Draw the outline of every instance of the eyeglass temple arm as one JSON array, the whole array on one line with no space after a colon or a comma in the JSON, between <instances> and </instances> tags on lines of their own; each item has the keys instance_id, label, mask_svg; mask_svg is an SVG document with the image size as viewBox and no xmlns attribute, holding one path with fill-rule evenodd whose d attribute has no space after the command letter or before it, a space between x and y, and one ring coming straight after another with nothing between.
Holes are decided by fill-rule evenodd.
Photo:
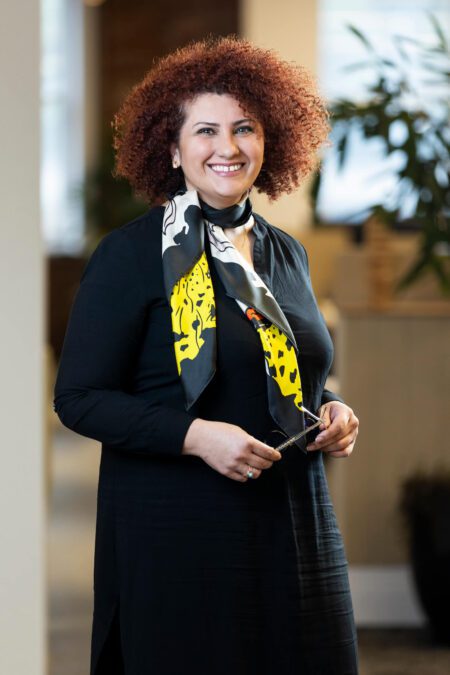
<instances>
[{"instance_id":1,"label":"eyeglass temple arm","mask_svg":"<svg viewBox=\"0 0 450 675\"><path fill-rule=\"evenodd\" d=\"M326 423L324 422L326 421L312 413L303 406L300 406L300 409L312 418L316 420L316 422L307 428L298 433L291 437L275 448L276 450L280 451L284 449L295 442L315 428L321 425Z\"/></svg>"}]
</instances>

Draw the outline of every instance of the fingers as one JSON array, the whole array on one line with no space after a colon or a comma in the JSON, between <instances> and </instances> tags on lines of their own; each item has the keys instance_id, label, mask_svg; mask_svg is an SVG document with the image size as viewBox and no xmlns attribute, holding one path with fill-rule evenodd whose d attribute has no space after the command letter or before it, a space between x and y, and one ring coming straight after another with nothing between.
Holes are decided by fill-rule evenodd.
<instances>
[{"instance_id":1,"label":"fingers","mask_svg":"<svg viewBox=\"0 0 450 675\"><path fill-rule=\"evenodd\" d=\"M229 477L240 482L246 482L250 480L254 480L260 477L262 470L259 470L252 466L251 465L245 465L242 469L242 472L233 471L229 473ZM252 474L252 478L247 477L247 471L249 470L249 466L251 467Z\"/></svg>"},{"instance_id":2,"label":"fingers","mask_svg":"<svg viewBox=\"0 0 450 675\"><path fill-rule=\"evenodd\" d=\"M313 442L307 445L307 451L321 450L335 457L347 457L352 452L358 433L359 421L351 408L343 403L337 402L324 405L320 410L320 416L327 421L331 421L330 425L325 430L321 431Z\"/></svg>"},{"instance_id":3,"label":"fingers","mask_svg":"<svg viewBox=\"0 0 450 675\"><path fill-rule=\"evenodd\" d=\"M254 468L260 470L268 469L272 466L274 461L281 459L281 453L270 446L257 440L252 437L249 437L249 441L246 447L242 451L240 455L236 458L238 462L244 462L246 467L248 465Z\"/></svg>"},{"instance_id":4,"label":"fingers","mask_svg":"<svg viewBox=\"0 0 450 675\"><path fill-rule=\"evenodd\" d=\"M249 444L249 448L252 454L252 460L255 456L262 459L262 461L270 462L270 466L274 461L281 459L281 453L273 447L266 444L250 436L251 441ZM266 468L265 466L260 468Z\"/></svg>"},{"instance_id":5,"label":"fingers","mask_svg":"<svg viewBox=\"0 0 450 675\"><path fill-rule=\"evenodd\" d=\"M308 444L307 449L309 451L320 450L328 452L335 451L340 451L344 449L349 445L355 443L358 432L358 428L352 424L347 429L343 428L339 429L338 433L329 436L317 437L313 443Z\"/></svg>"},{"instance_id":6,"label":"fingers","mask_svg":"<svg viewBox=\"0 0 450 675\"><path fill-rule=\"evenodd\" d=\"M324 445L328 445L342 438L357 427L356 417L353 421L352 415L352 411L347 412L343 411L341 414L337 415L326 430L320 432L314 442Z\"/></svg>"},{"instance_id":7,"label":"fingers","mask_svg":"<svg viewBox=\"0 0 450 675\"><path fill-rule=\"evenodd\" d=\"M245 461L251 466L258 469L266 469L270 468L273 464L272 460L263 459L263 458L256 454L252 453ZM282 453L277 453L280 454L280 458Z\"/></svg>"},{"instance_id":8,"label":"fingers","mask_svg":"<svg viewBox=\"0 0 450 675\"><path fill-rule=\"evenodd\" d=\"M342 449L342 442L351 436L353 441L355 440L358 432L358 425L351 421L346 424L341 422L336 425L333 430L327 429L324 434L320 433L316 438L314 442L309 444L307 447L308 450L338 450Z\"/></svg>"},{"instance_id":9,"label":"fingers","mask_svg":"<svg viewBox=\"0 0 450 675\"><path fill-rule=\"evenodd\" d=\"M344 458L349 457L353 450L353 449L355 442L354 440L350 445L347 446L344 450L340 451L333 451L327 452L327 454L333 457L338 458Z\"/></svg>"},{"instance_id":10,"label":"fingers","mask_svg":"<svg viewBox=\"0 0 450 675\"><path fill-rule=\"evenodd\" d=\"M186 454L194 454L198 456L214 470L231 479L244 482L258 478L263 470L270 468L274 461L281 459L281 453L271 446L251 436L239 426L222 422L199 420L195 427L199 433L191 440L189 445L185 443ZM252 467L253 478L249 479L247 474L248 466Z\"/></svg>"},{"instance_id":11,"label":"fingers","mask_svg":"<svg viewBox=\"0 0 450 675\"><path fill-rule=\"evenodd\" d=\"M246 482L250 479L245 474L234 471L230 473L228 477L239 482Z\"/></svg>"},{"instance_id":12,"label":"fingers","mask_svg":"<svg viewBox=\"0 0 450 675\"><path fill-rule=\"evenodd\" d=\"M248 443L242 450L239 456L235 460L235 464L233 468L229 473L229 477L233 478L242 482L259 478L263 470L271 468L274 462L281 459L281 453L270 446L250 436L249 435ZM252 472L252 478L247 477L247 472L249 468ZM237 468L236 464L242 465Z\"/></svg>"},{"instance_id":13,"label":"fingers","mask_svg":"<svg viewBox=\"0 0 450 675\"><path fill-rule=\"evenodd\" d=\"M331 444L323 446L321 450L332 456L337 457L346 457L350 455L353 449L353 447L356 441L356 434L353 433L346 436Z\"/></svg>"},{"instance_id":14,"label":"fingers","mask_svg":"<svg viewBox=\"0 0 450 675\"><path fill-rule=\"evenodd\" d=\"M331 425L330 412L330 407L326 405L321 406L321 407L318 412L318 416L322 419L324 420L325 424L321 424L319 427L320 431L327 429Z\"/></svg>"}]
</instances>

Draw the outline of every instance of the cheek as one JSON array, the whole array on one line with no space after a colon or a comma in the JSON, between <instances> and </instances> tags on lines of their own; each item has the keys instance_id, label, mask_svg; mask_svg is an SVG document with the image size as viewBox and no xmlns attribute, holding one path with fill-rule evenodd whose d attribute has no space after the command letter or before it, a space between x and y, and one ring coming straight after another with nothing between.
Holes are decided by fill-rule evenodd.
<instances>
[{"instance_id":1,"label":"cheek","mask_svg":"<svg viewBox=\"0 0 450 675\"><path fill-rule=\"evenodd\" d=\"M258 168L258 171L261 167L263 162L264 156L264 152L263 148L259 147L253 149L252 158L255 164Z\"/></svg>"},{"instance_id":2,"label":"cheek","mask_svg":"<svg viewBox=\"0 0 450 675\"><path fill-rule=\"evenodd\" d=\"M184 158L185 162L190 169L194 171L201 169L203 164L206 162L210 155L210 152L208 148L206 143L196 143L195 146L191 146L185 149Z\"/></svg>"},{"instance_id":3,"label":"cheek","mask_svg":"<svg viewBox=\"0 0 450 675\"><path fill-rule=\"evenodd\" d=\"M256 138L248 149L251 156L255 163L261 164L263 160L264 154L264 142L260 139Z\"/></svg>"}]
</instances>

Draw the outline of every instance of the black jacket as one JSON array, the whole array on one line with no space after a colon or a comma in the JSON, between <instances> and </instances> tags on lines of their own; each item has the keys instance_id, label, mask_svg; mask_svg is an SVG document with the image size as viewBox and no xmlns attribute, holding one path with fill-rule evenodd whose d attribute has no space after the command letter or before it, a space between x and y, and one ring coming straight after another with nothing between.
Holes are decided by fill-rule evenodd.
<instances>
[{"instance_id":1,"label":"black jacket","mask_svg":"<svg viewBox=\"0 0 450 675\"><path fill-rule=\"evenodd\" d=\"M303 454L294 446L283 452L283 457L254 481L239 482L222 475L197 456L181 454L184 438L194 417L237 424L262 441L274 426L268 411L264 356L258 335L233 298L228 297L209 259L217 310L217 371L193 407L187 413L173 349L170 310L164 291L161 255L162 206L106 235L84 269L69 320L56 381L54 407L64 425L101 443L95 550L91 675L158 673L164 675L186 672L245 675L356 673L355 636L344 550L328 492L321 452ZM316 412L322 402L340 398L323 387L333 359L333 346L310 283L307 256L302 244L258 216L255 225L254 266L284 310L298 344L300 372L305 406Z\"/></svg>"},{"instance_id":2,"label":"black jacket","mask_svg":"<svg viewBox=\"0 0 450 675\"><path fill-rule=\"evenodd\" d=\"M186 413L183 393L175 365L169 308L164 291L161 255L161 226L163 207L155 207L144 215L108 234L96 248L84 270L68 323L55 388L54 408L63 424L80 434L97 440L111 448L147 454L180 454L188 428L195 417L195 407ZM297 240L256 215L254 257L254 266L282 307L297 339L304 405L315 412L323 402L343 399L323 387L333 359L333 345L312 291L306 250Z\"/></svg>"}]
</instances>

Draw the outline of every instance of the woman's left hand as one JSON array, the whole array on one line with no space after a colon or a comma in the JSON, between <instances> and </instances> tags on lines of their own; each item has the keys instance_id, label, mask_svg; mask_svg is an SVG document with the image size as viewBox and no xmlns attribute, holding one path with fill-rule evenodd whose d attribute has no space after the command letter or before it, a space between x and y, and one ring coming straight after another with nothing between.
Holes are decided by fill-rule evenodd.
<instances>
[{"instance_id":1,"label":"woman's left hand","mask_svg":"<svg viewBox=\"0 0 450 675\"><path fill-rule=\"evenodd\" d=\"M318 415L325 420L325 425L319 426L320 432L314 441L307 445L307 450L310 451L318 450L323 451L334 457L347 457L352 453L358 433L359 421L350 407L339 401L331 401L321 406L319 410Z\"/></svg>"}]
</instances>

